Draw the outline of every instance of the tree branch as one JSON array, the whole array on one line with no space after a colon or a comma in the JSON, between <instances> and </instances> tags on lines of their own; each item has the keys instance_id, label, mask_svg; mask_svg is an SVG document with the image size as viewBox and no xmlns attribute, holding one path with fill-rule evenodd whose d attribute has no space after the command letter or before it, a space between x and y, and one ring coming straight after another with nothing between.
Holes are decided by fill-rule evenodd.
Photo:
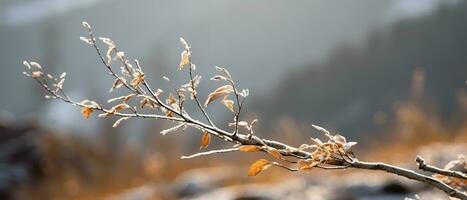
<instances>
[{"instance_id":1,"label":"tree branch","mask_svg":"<svg viewBox=\"0 0 467 200\"><path fill-rule=\"evenodd\" d=\"M430 172L447 176L459 178L467 180L467 175L459 171L455 171L451 170L443 169L433 166L427 165L425 161L421 156L417 156L416 159L416 161L418 164L419 169Z\"/></svg>"},{"instance_id":2,"label":"tree branch","mask_svg":"<svg viewBox=\"0 0 467 200\"><path fill-rule=\"evenodd\" d=\"M144 78L142 69L139 62L135 60L137 70L132 69L128 62L123 56L123 52L118 52L116 56L121 60L133 80L130 85L125 79L114 72L110 63L112 51L116 50L114 42L107 38L101 39L110 46L107 55L107 62L98 47L91 28L87 22L82 23L87 28L90 38L81 38L87 43L92 45L100 59L112 76L130 91L129 95L116 98L122 100L121 104L115 106L111 109L106 109L92 101L86 100L82 102L73 101L66 95L62 89L64 78L56 79L49 75L45 77L41 66L34 62L23 62L29 71L23 73L31 77L49 93L51 97L85 109L82 114L87 118L94 109L104 113L104 116L111 115L122 117L113 125L117 126L121 120L132 118L146 118L166 120L175 122L179 125L162 132L166 133L176 130L181 127L189 126L215 136L227 142L242 146L232 148L208 151L181 157L187 159L219 153L226 153L236 151L264 151L281 161L286 161L293 164L297 164L298 168L291 168L276 162L267 162L267 164L280 167L294 172L307 169L318 168L328 170L334 170L351 168L383 171L427 184L439 189L451 196L462 199L467 199L465 192L459 191L438 179L415 172L415 171L383 163L377 163L358 161L350 149L357 142L347 142L345 137L338 134L333 135L322 127L314 126L329 139L323 142L317 138L311 138L312 145L304 144L297 148L277 141L261 138L253 135L252 127L256 119L250 125L242 121L241 126L250 131L247 135L239 132L239 116L248 91L244 90L240 93L230 74L225 68L215 68L229 77L217 76L218 80L226 80L230 82L229 89L218 93L214 99L230 94L233 89L238 108L234 118L235 129L233 133L216 127L201 104L197 95L195 82L197 78L193 76L194 64L190 61L191 50L187 43L182 39L185 49L181 56L180 70L185 65L189 65L189 73L190 81L189 88L194 100L207 120L208 124L191 117L188 113L184 112L181 95L177 92L185 87L176 88L179 103L177 108L176 101L169 97L165 103L159 95L163 91L159 89L155 93ZM416 159L420 169L452 177L466 179L466 175L460 172L442 169L427 165L420 156ZM153 111L165 114L145 114L126 103L134 96L143 100L140 104L142 110L148 100L152 105ZM47 78L53 80L53 85L48 85ZM294 161L287 160L283 157L293 157ZM131 113L118 111L128 109ZM314 151L304 151L309 148ZM244 149L245 146L254 148ZM243 97L241 101L239 95ZM136 75L131 74L133 71Z\"/></svg>"}]
</instances>

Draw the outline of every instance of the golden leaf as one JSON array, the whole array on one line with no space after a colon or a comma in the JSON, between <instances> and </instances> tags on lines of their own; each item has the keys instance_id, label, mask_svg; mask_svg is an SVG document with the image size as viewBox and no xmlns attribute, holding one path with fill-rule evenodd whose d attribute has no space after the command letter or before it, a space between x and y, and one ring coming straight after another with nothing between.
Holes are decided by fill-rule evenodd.
<instances>
[{"instance_id":1,"label":"golden leaf","mask_svg":"<svg viewBox=\"0 0 467 200\"><path fill-rule=\"evenodd\" d=\"M173 112L171 111L167 111L166 114L167 117L173 117Z\"/></svg>"},{"instance_id":2,"label":"golden leaf","mask_svg":"<svg viewBox=\"0 0 467 200\"><path fill-rule=\"evenodd\" d=\"M173 104L177 103L176 102L176 101L175 97L171 94L170 94L167 100L167 103L172 105Z\"/></svg>"},{"instance_id":3,"label":"golden leaf","mask_svg":"<svg viewBox=\"0 0 467 200\"><path fill-rule=\"evenodd\" d=\"M84 118L86 118L86 119L90 117L90 116L93 111L94 110L90 107L83 107L81 110L81 112Z\"/></svg>"},{"instance_id":4,"label":"golden leaf","mask_svg":"<svg viewBox=\"0 0 467 200\"><path fill-rule=\"evenodd\" d=\"M145 74L143 73L136 73L135 77L134 78L131 82L130 85L134 87L138 87L144 80Z\"/></svg>"},{"instance_id":5,"label":"golden leaf","mask_svg":"<svg viewBox=\"0 0 467 200\"><path fill-rule=\"evenodd\" d=\"M209 94L207 99L205 103L205 107L206 106L213 101L224 95L230 94L231 93L235 91L231 85L225 85L218 88L213 92Z\"/></svg>"},{"instance_id":6,"label":"golden leaf","mask_svg":"<svg viewBox=\"0 0 467 200\"><path fill-rule=\"evenodd\" d=\"M260 172L265 169L269 166L269 161L268 161L264 159L260 159L256 161L250 166L248 173L248 176L255 176Z\"/></svg>"},{"instance_id":7,"label":"golden leaf","mask_svg":"<svg viewBox=\"0 0 467 200\"><path fill-rule=\"evenodd\" d=\"M115 106L111 108L112 109L108 112L111 113L115 113L115 112L129 107L128 106L127 104L119 104Z\"/></svg>"},{"instance_id":8,"label":"golden leaf","mask_svg":"<svg viewBox=\"0 0 467 200\"><path fill-rule=\"evenodd\" d=\"M268 153L277 159L282 160L282 156L280 152L279 151L274 149L270 149L269 151L268 149Z\"/></svg>"},{"instance_id":9,"label":"golden leaf","mask_svg":"<svg viewBox=\"0 0 467 200\"><path fill-rule=\"evenodd\" d=\"M221 102L230 110L233 112L235 112L234 109L234 104L233 100L226 99L224 98Z\"/></svg>"},{"instance_id":10,"label":"golden leaf","mask_svg":"<svg viewBox=\"0 0 467 200\"><path fill-rule=\"evenodd\" d=\"M184 66L190 63L189 52L186 50L184 50L181 54L181 58L179 66L179 70L182 70Z\"/></svg>"},{"instance_id":11,"label":"golden leaf","mask_svg":"<svg viewBox=\"0 0 467 200\"><path fill-rule=\"evenodd\" d=\"M127 102L130 101L133 96L134 98L135 94L130 94L126 96L123 98L124 103L125 101L125 103L129 103Z\"/></svg>"},{"instance_id":12,"label":"golden leaf","mask_svg":"<svg viewBox=\"0 0 467 200\"><path fill-rule=\"evenodd\" d=\"M247 152L254 152L261 151L261 147L260 149L258 146L254 145L244 145L245 146L241 146L239 149L240 151Z\"/></svg>"},{"instance_id":13,"label":"golden leaf","mask_svg":"<svg viewBox=\"0 0 467 200\"><path fill-rule=\"evenodd\" d=\"M320 163L312 160L299 160L298 162L299 168L300 170L304 170L311 169L319 164Z\"/></svg>"},{"instance_id":14,"label":"golden leaf","mask_svg":"<svg viewBox=\"0 0 467 200\"><path fill-rule=\"evenodd\" d=\"M200 149L203 148L207 148L210 143L211 137L210 133L206 131L207 132L204 132L202 137Z\"/></svg>"},{"instance_id":15,"label":"golden leaf","mask_svg":"<svg viewBox=\"0 0 467 200\"><path fill-rule=\"evenodd\" d=\"M31 75L34 79L35 78L42 76L44 74L40 71L35 71L31 73Z\"/></svg>"}]
</instances>

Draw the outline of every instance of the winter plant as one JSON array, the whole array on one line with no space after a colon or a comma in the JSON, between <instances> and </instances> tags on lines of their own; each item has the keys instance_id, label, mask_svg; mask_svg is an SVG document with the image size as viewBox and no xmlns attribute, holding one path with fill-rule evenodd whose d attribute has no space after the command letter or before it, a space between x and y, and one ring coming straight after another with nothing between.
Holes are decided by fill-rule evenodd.
<instances>
[{"instance_id":1,"label":"winter plant","mask_svg":"<svg viewBox=\"0 0 467 200\"><path fill-rule=\"evenodd\" d=\"M195 73L196 67L191 61L192 53L191 48L184 38L179 38L183 48L181 55L178 70L186 72L189 77L189 82L174 88L172 92L165 92L161 89L152 89L138 60L130 61L111 38L96 37L87 22L81 22L89 35L79 38L94 49L99 59L114 79L110 92L116 89L126 89L127 95L112 98L106 102L113 106L107 106L92 100L75 101L68 97L63 88L66 72L57 77L47 74L38 62L24 61L27 71L23 73L34 80L46 90L48 99L58 99L70 104L80 107L84 118L88 118L95 112L99 112L98 117L105 117L114 116L118 117L112 127L116 127L125 120L140 118L148 118L173 122L173 127L160 131L162 135L185 129L189 127L199 130L201 134L201 148L207 148L210 143L212 135L234 145L230 148L208 151L180 157L186 159L213 154L238 151L243 152L264 152L270 155L271 159L260 159L252 163L248 171L248 176L254 176L269 167L279 167L293 172L317 168L329 170L335 170L352 168L383 171L430 185L443 191L454 198L467 199L465 188L467 181L467 175L461 171L457 171L453 169L455 165L466 165L465 156L453 161L444 168L439 168L426 164L422 157L417 156L416 161L420 170L433 174L427 175L407 169L379 162L361 162L351 150L358 142L349 142L344 136L332 133L324 128L313 125L327 139L323 141L317 138L312 138L308 143L295 147L273 140L258 137L254 133L255 120L248 122L241 119L242 108L249 93L249 89L240 89L227 69L220 67L214 67L219 73L209 80L217 82L220 86L208 95L206 99L199 96L197 91L201 81L201 76ZM230 130L221 129L213 123L206 109L211 104L217 101L221 102L233 115L233 121L229 123ZM187 102L192 102L202 114L202 119L195 118L185 108ZM101 50L98 44L99 40L107 48L105 52ZM173 85L169 78L163 77L168 82ZM114 67L119 62L120 68Z\"/></svg>"}]
</instances>

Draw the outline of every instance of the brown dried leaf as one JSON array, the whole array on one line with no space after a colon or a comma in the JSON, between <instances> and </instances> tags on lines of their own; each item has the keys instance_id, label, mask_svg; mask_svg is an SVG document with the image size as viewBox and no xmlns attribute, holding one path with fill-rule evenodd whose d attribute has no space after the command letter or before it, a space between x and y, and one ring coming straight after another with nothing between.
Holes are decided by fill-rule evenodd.
<instances>
[{"instance_id":1,"label":"brown dried leaf","mask_svg":"<svg viewBox=\"0 0 467 200\"><path fill-rule=\"evenodd\" d=\"M270 149L269 148L268 153L274 157L275 158L281 160L283 159L281 154L278 150L274 149Z\"/></svg>"},{"instance_id":2,"label":"brown dried leaf","mask_svg":"<svg viewBox=\"0 0 467 200\"><path fill-rule=\"evenodd\" d=\"M269 166L269 161L268 161L264 159L260 159L256 161L250 166L248 173L248 176L255 176L259 173L265 169Z\"/></svg>"},{"instance_id":3,"label":"brown dried leaf","mask_svg":"<svg viewBox=\"0 0 467 200\"><path fill-rule=\"evenodd\" d=\"M81 112L84 118L88 119L93 111L94 110L90 107L83 107L81 110Z\"/></svg>"},{"instance_id":4,"label":"brown dried leaf","mask_svg":"<svg viewBox=\"0 0 467 200\"><path fill-rule=\"evenodd\" d=\"M337 134L333 136L333 140L338 143L343 144L347 143L346 142L346 138L343 136L339 134Z\"/></svg>"},{"instance_id":5,"label":"brown dried leaf","mask_svg":"<svg viewBox=\"0 0 467 200\"><path fill-rule=\"evenodd\" d=\"M201 142L200 150L202 148L207 148L210 143L211 137L210 133L206 131L203 134Z\"/></svg>"},{"instance_id":6,"label":"brown dried leaf","mask_svg":"<svg viewBox=\"0 0 467 200\"><path fill-rule=\"evenodd\" d=\"M167 117L173 117L173 112L171 111L167 111L166 114Z\"/></svg>"},{"instance_id":7,"label":"brown dried leaf","mask_svg":"<svg viewBox=\"0 0 467 200\"><path fill-rule=\"evenodd\" d=\"M44 74L40 71L35 71L31 73L31 75L34 79L35 78L42 76Z\"/></svg>"},{"instance_id":8,"label":"brown dried leaf","mask_svg":"<svg viewBox=\"0 0 467 200\"><path fill-rule=\"evenodd\" d=\"M111 113L115 113L117 111L128 108L129 106L126 104L119 104L115 106L111 108L112 109L108 112Z\"/></svg>"},{"instance_id":9,"label":"brown dried leaf","mask_svg":"<svg viewBox=\"0 0 467 200\"><path fill-rule=\"evenodd\" d=\"M208 104L215 100L224 95L230 94L230 93L234 92L233 87L230 85L225 85L218 88L213 92L209 94L207 99L205 103L206 108Z\"/></svg>"},{"instance_id":10,"label":"brown dried leaf","mask_svg":"<svg viewBox=\"0 0 467 200\"><path fill-rule=\"evenodd\" d=\"M302 170L306 170L311 169L319 164L320 163L312 160L300 160L298 161L299 169Z\"/></svg>"},{"instance_id":11,"label":"brown dried leaf","mask_svg":"<svg viewBox=\"0 0 467 200\"><path fill-rule=\"evenodd\" d=\"M129 103L127 102L130 101L133 96L134 98L135 94L130 94L126 96L123 98L124 103L125 101L125 103Z\"/></svg>"},{"instance_id":12,"label":"brown dried leaf","mask_svg":"<svg viewBox=\"0 0 467 200\"><path fill-rule=\"evenodd\" d=\"M144 81L145 74L143 73L138 73L140 72L136 73L134 78L131 82L130 85L136 88L137 87Z\"/></svg>"},{"instance_id":13,"label":"brown dried leaf","mask_svg":"<svg viewBox=\"0 0 467 200\"><path fill-rule=\"evenodd\" d=\"M184 50L181 54L181 58L179 66L179 70L182 70L184 66L190 63L189 52L186 50Z\"/></svg>"},{"instance_id":14,"label":"brown dried leaf","mask_svg":"<svg viewBox=\"0 0 467 200\"><path fill-rule=\"evenodd\" d=\"M261 148L255 145L243 145L245 146L241 146L239 149L240 151L247 152L254 152L261 151Z\"/></svg>"},{"instance_id":15,"label":"brown dried leaf","mask_svg":"<svg viewBox=\"0 0 467 200\"><path fill-rule=\"evenodd\" d=\"M176 103L176 98L171 94L170 94L167 100L167 103L171 105Z\"/></svg>"},{"instance_id":16,"label":"brown dried leaf","mask_svg":"<svg viewBox=\"0 0 467 200\"><path fill-rule=\"evenodd\" d=\"M234 109L234 104L233 100L225 99L225 98L221 101L230 111L235 112Z\"/></svg>"}]
</instances>

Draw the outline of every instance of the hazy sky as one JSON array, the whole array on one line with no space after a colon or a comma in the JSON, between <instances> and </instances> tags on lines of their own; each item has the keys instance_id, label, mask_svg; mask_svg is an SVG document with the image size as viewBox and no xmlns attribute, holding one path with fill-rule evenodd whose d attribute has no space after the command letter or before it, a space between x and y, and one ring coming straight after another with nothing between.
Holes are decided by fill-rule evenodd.
<instances>
[{"instance_id":1,"label":"hazy sky","mask_svg":"<svg viewBox=\"0 0 467 200\"><path fill-rule=\"evenodd\" d=\"M23 59L33 59L48 67L55 74L66 70L69 75L65 86L77 99L92 96L103 98L101 91L107 91L111 80L102 77L105 73L98 65L92 51L77 39L84 33L80 25L81 20L89 21L99 34L112 37L130 56L141 59L151 78L159 78L163 75L172 75L175 71L181 49L178 39L181 35L186 38L193 48L193 58L205 80L213 75L214 65L226 66L236 78L241 87L248 87L256 97L267 95L286 78L288 74L305 66L322 62L337 46L345 44L357 46L363 44L368 33L376 28L385 26L404 17L414 17L430 13L441 2L455 2L455 0L422 0L375 1L371 0L337 1L322 0L308 1L296 1L266 0L247 1L229 0L225 1L211 0L190 1L156 0L129 1L125 0L10 0L0 2L0 42L4 45L0 46L0 65L4 70L0 75L0 92L7 95L0 99L0 110L17 116L37 112L47 104L46 110L63 113L56 121L66 121L73 125L75 118L79 120L79 113L74 108L51 102L45 103L41 100L43 93L21 76L21 64ZM205 90L213 89L208 85Z\"/></svg>"}]
</instances>

